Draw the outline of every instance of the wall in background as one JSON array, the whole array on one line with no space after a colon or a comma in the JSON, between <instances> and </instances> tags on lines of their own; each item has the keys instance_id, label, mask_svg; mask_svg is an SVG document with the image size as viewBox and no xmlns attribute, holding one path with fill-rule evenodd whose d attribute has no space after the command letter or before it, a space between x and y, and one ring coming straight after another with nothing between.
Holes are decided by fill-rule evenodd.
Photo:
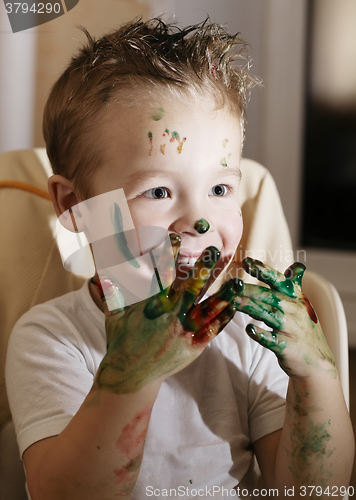
<instances>
[{"instance_id":1,"label":"wall in background","mask_svg":"<svg viewBox=\"0 0 356 500\"><path fill-rule=\"evenodd\" d=\"M0 6L0 153L13 149L29 148L33 146L34 136L33 132L35 83L36 51L36 31L32 29L13 35L3 2Z\"/></svg>"}]
</instances>

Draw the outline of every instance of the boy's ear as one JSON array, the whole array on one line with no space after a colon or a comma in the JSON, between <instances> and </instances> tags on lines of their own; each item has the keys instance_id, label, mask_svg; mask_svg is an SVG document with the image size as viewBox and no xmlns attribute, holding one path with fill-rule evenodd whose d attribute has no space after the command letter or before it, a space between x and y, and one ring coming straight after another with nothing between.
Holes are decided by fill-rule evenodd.
<instances>
[{"instance_id":1,"label":"boy's ear","mask_svg":"<svg viewBox=\"0 0 356 500\"><path fill-rule=\"evenodd\" d=\"M66 229L72 232L80 232L84 230L84 221L81 215L78 205L81 201L74 192L73 187L73 182L62 176L57 174L55 174L48 179L48 190L58 219L62 215L60 222ZM76 209L72 210L73 206ZM63 215L66 211L67 212L63 217Z\"/></svg>"},{"instance_id":2,"label":"boy's ear","mask_svg":"<svg viewBox=\"0 0 356 500\"><path fill-rule=\"evenodd\" d=\"M73 187L73 183L68 179L58 174L54 174L49 178L48 183L48 188L49 192L57 217L59 217L63 213L79 203L80 202L74 192Z\"/></svg>"}]
</instances>

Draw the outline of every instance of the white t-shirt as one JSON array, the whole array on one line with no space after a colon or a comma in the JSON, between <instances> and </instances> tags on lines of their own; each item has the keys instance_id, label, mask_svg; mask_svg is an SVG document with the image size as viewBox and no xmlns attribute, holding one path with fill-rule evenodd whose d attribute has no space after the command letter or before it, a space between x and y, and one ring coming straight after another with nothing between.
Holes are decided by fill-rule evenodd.
<instances>
[{"instance_id":1,"label":"white t-shirt","mask_svg":"<svg viewBox=\"0 0 356 500\"><path fill-rule=\"evenodd\" d=\"M285 399L288 378L279 366L274 354L250 339L245 332L245 326L252 320L247 316L237 312L234 318L193 363L180 372L164 381L154 405L147 435L142 466L132 499L178 497L183 499L214 496L220 499L237 498L236 494L230 490L238 485L242 488L252 487L254 458L250 443L282 427L284 421ZM6 369L7 389L21 456L28 446L37 441L60 433L76 413L91 388L95 374L106 351L104 315L92 301L87 281L81 289L32 308L17 323L10 337Z\"/></svg>"}]
</instances>

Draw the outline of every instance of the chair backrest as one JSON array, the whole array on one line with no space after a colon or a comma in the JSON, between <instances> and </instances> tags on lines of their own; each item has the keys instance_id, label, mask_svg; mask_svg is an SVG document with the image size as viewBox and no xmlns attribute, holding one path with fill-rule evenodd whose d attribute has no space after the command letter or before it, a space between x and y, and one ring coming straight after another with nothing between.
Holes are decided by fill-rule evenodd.
<instances>
[{"instance_id":1,"label":"chair backrest","mask_svg":"<svg viewBox=\"0 0 356 500\"><path fill-rule=\"evenodd\" d=\"M338 366L340 378L347 407L349 408L349 360L348 335L346 318L342 302L336 289L327 279L316 273L307 270L304 275L302 286L303 291L315 309L322 327L324 334Z\"/></svg>"}]
</instances>

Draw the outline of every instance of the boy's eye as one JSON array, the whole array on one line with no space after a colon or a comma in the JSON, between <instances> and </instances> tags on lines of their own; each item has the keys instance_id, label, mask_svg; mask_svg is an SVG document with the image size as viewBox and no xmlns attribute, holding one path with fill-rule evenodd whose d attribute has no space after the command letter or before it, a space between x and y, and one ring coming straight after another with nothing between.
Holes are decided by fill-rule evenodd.
<instances>
[{"instance_id":1,"label":"boy's eye","mask_svg":"<svg viewBox=\"0 0 356 500\"><path fill-rule=\"evenodd\" d=\"M228 189L226 185L220 184L215 186L209 191L209 195L218 196L224 196L228 191Z\"/></svg>"},{"instance_id":2,"label":"boy's eye","mask_svg":"<svg viewBox=\"0 0 356 500\"><path fill-rule=\"evenodd\" d=\"M149 190L143 193L144 196L151 198L158 199L167 198L168 196L168 192L166 188L162 187L158 187Z\"/></svg>"}]
</instances>

